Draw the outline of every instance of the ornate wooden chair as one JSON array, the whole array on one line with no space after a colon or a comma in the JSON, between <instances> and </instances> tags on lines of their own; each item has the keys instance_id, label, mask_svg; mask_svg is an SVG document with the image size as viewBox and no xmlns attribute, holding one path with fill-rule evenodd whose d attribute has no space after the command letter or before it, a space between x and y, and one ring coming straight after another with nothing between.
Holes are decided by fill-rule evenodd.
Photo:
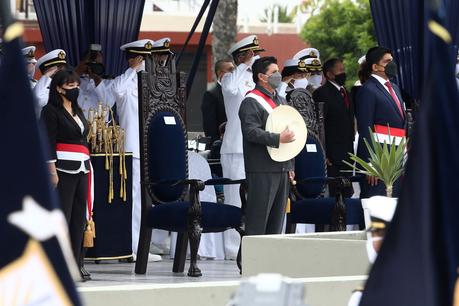
<instances>
[{"instance_id":1,"label":"ornate wooden chair","mask_svg":"<svg viewBox=\"0 0 459 306\"><path fill-rule=\"evenodd\" d=\"M183 119L185 114L184 95L184 73L176 74L175 60L169 60L167 66L160 66L156 58L146 58L146 72L139 73L139 118L141 158L142 202L141 228L135 272L139 274L146 273L152 228L178 232L177 244L172 272L183 272L185 263L187 246L189 240L191 261L187 276L202 276L201 272L197 265L197 254L202 232L220 232L234 227L242 235L241 209L233 206L208 202L200 202L199 193L206 185L240 183L240 181L233 181L224 179L203 181L195 179L188 179L187 148L187 133L185 123Z\"/></svg>"},{"instance_id":2,"label":"ornate wooden chair","mask_svg":"<svg viewBox=\"0 0 459 306\"><path fill-rule=\"evenodd\" d=\"M305 120L308 130L308 136L306 146L295 159L295 174L296 184L291 186L291 202L290 213L287 214L287 233L295 232L295 227L297 223L319 224L331 224L330 230L346 230L346 224L363 224L363 212L360 200L358 199L343 198L341 189L350 186L352 180L357 178L341 177L327 177L326 157L324 146L323 103L314 103L310 96L309 92L303 89L296 89L289 96L289 104L298 109ZM326 185L331 182L338 183L340 187L335 195L328 197L324 197Z\"/></svg>"}]
</instances>

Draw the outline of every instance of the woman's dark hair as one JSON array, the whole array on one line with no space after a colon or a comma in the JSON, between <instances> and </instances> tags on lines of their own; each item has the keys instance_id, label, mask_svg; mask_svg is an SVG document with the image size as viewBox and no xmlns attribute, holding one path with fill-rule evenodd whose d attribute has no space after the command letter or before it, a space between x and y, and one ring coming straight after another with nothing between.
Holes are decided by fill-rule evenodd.
<instances>
[{"instance_id":1,"label":"woman's dark hair","mask_svg":"<svg viewBox=\"0 0 459 306\"><path fill-rule=\"evenodd\" d=\"M63 108L63 100L62 96L58 93L57 88L58 86L61 87L66 84L73 83L75 82L80 83L80 79L77 73L76 73L72 68L68 67L59 71L53 76L49 89L49 99L47 103L59 108ZM82 109L79 107L78 103L72 103L72 115L74 116L78 113L82 113Z\"/></svg>"},{"instance_id":2,"label":"woman's dark hair","mask_svg":"<svg viewBox=\"0 0 459 306\"><path fill-rule=\"evenodd\" d=\"M254 62L252 66L253 75L252 75L254 83L258 84L258 74L260 73L264 74L268 71L268 67L272 64L277 64L277 59L274 57L261 57Z\"/></svg>"},{"instance_id":3,"label":"woman's dark hair","mask_svg":"<svg viewBox=\"0 0 459 306\"><path fill-rule=\"evenodd\" d=\"M283 79L285 77L291 76L298 72L300 73L303 71L300 71L297 67L293 67L289 66L290 67L284 67L281 73Z\"/></svg>"}]
</instances>

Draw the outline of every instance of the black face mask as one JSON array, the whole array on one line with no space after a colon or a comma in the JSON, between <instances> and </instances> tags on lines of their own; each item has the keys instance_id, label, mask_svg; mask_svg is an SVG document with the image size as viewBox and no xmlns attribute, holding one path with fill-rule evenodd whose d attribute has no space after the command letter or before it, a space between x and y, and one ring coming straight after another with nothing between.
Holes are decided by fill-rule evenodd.
<instances>
[{"instance_id":1,"label":"black face mask","mask_svg":"<svg viewBox=\"0 0 459 306\"><path fill-rule=\"evenodd\" d=\"M65 94L62 96L65 96L69 101L73 103L77 103L77 101L79 94L79 88L75 87L76 88L69 89L65 89Z\"/></svg>"},{"instance_id":2,"label":"black face mask","mask_svg":"<svg viewBox=\"0 0 459 306\"><path fill-rule=\"evenodd\" d=\"M87 63L88 68L90 69L91 73L93 73L99 76L103 76L105 72L105 68L103 64L94 62L90 62L92 63Z\"/></svg>"},{"instance_id":3,"label":"black face mask","mask_svg":"<svg viewBox=\"0 0 459 306\"><path fill-rule=\"evenodd\" d=\"M385 67L385 71L384 71L386 75L389 79L393 79L397 76L398 70L398 68L394 61L390 61Z\"/></svg>"},{"instance_id":4,"label":"black face mask","mask_svg":"<svg viewBox=\"0 0 459 306\"><path fill-rule=\"evenodd\" d=\"M340 73L342 74L335 75L335 82L340 86L344 86L344 85L346 81L346 73Z\"/></svg>"}]
</instances>

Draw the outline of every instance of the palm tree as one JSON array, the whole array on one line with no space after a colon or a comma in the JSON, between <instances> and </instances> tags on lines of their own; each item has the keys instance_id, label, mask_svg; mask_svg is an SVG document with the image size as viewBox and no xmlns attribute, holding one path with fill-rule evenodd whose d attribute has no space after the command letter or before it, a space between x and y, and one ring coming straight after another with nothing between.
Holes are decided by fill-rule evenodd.
<instances>
[{"instance_id":1,"label":"palm tree","mask_svg":"<svg viewBox=\"0 0 459 306\"><path fill-rule=\"evenodd\" d=\"M278 16L278 22L281 23L292 23L293 21L293 17L288 14L288 11L287 6L282 6L278 4L274 4L271 8L265 8L264 11L264 16L259 20L262 22L266 23L270 20L273 21L274 19L274 11L277 7L279 11Z\"/></svg>"},{"instance_id":2,"label":"palm tree","mask_svg":"<svg viewBox=\"0 0 459 306\"><path fill-rule=\"evenodd\" d=\"M235 40L237 32L237 16L238 0L220 0L218 6L215 16L214 15L213 28L212 45L213 63L219 60L223 59L228 58L227 52Z\"/></svg>"}]
</instances>

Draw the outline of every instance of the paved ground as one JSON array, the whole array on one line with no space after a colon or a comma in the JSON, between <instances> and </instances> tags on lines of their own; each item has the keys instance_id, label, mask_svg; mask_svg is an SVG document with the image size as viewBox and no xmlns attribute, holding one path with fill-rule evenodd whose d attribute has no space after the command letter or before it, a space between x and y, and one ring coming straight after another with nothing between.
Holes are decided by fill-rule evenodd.
<instances>
[{"instance_id":1,"label":"paved ground","mask_svg":"<svg viewBox=\"0 0 459 306\"><path fill-rule=\"evenodd\" d=\"M170 284L175 283L198 282L220 281L239 280L241 277L235 261L215 260L199 260L198 265L204 276L197 278L185 276L189 265L189 261L186 262L185 268L185 272L182 274L172 272L173 261L169 259L164 259L160 262L149 262L146 275L136 275L134 272L135 263L119 263L116 261L103 261L99 264L91 263L86 263L85 267L91 274L92 280L84 283L77 283L77 286L84 287L120 285L135 284Z\"/></svg>"}]
</instances>

